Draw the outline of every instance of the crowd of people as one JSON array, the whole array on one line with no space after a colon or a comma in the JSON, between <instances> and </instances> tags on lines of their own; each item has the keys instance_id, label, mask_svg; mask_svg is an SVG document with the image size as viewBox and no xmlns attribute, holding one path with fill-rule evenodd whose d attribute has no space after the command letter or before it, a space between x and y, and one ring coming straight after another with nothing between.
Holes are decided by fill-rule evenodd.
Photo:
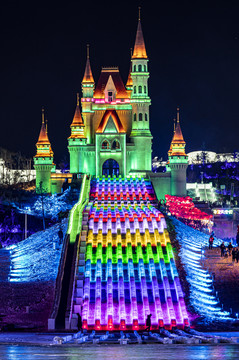
<instances>
[{"instance_id":1,"label":"crowd of people","mask_svg":"<svg viewBox=\"0 0 239 360\"><path fill-rule=\"evenodd\" d=\"M227 257L232 256L232 262L239 262L239 247L235 247L233 246L231 242L229 242L227 246L225 244L223 240L221 244L220 243L221 257ZM212 249L213 247L214 238L214 234L213 231L209 238L209 249ZM239 246L239 236L237 236L237 245ZM238 228L238 234L239 232L239 226Z\"/></svg>"}]
</instances>

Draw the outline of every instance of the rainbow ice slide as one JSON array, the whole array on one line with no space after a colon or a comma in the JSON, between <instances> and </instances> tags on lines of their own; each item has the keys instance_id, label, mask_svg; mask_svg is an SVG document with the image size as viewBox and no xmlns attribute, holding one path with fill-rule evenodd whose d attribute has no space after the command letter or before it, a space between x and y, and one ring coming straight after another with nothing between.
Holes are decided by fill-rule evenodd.
<instances>
[{"instance_id":1,"label":"rainbow ice slide","mask_svg":"<svg viewBox=\"0 0 239 360\"><path fill-rule=\"evenodd\" d=\"M143 178L103 178L92 178L90 195L91 201L88 213L88 231L86 240L83 291L83 300L80 307L83 323L83 328L99 330L135 330L144 329L147 315L151 313L152 330L164 327L169 330L173 325L182 328L189 323L183 295L174 259L172 248L166 226L165 217L153 206L156 199L151 182ZM80 304L75 294L74 304ZM73 311L78 312L80 306L75 306Z\"/></svg>"}]
</instances>

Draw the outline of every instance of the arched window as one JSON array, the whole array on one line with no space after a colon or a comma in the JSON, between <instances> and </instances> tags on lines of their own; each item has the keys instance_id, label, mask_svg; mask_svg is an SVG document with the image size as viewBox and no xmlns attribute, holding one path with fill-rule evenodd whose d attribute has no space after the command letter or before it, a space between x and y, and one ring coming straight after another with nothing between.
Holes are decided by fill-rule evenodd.
<instances>
[{"instance_id":1,"label":"arched window","mask_svg":"<svg viewBox=\"0 0 239 360\"><path fill-rule=\"evenodd\" d=\"M105 140L102 142L101 149L106 150L110 149L110 145L108 141L106 140Z\"/></svg>"},{"instance_id":2,"label":"arched window","mask_svg":"<svg viewBox=\"0 0 239 360\"><path fill-rule=\"evenodd\" d=\"M134 65L133 71L136 72L136 65Z\"/></svg>"},{"instance_id":3,"label":"arched window","mask_svg":"<svg viewBox=\"0 0 239 360\"><path fill-rule=\"evenodd\" d=\"M138 71L141 72L142 72L142 65L138 65Z\"/></svg>"},{"instance_id":4,"label":"arched window","mask_svg":"<svg viewBox=\"0 0 239 360\"><path fill-rule=\"evenodd\" d=\"M142 86L139 86L139 94L143 93L142 92Z\"/></svg>"},{"instance_id":5,"label":"arched window","mask_svg":"<svg viewBox=\"0 0 239 360\"><path fill-rule=\"evenodd\" d=\"M148 121L148 116L146 112L145 115L145 121Z\"/></svg>"},{"instance_id":6,"label":"arched window","mask_svg":"<svg viewBox=\"0 0 239 360\"><path fill-rule=\"evenodd\" d=\"M147 65L144 65L144 71L147 72Z\"/></svg>"},{"instance_id":7,"label":"arched window","mask_svg":"<svg viewBox=\"0 0 239 360\"><path fill-rule=\"evenodd\" d=\"M139 121L142 121L143 119L143 114L141 113L139 113Z\"/></svg>"},{"instance_id":8,"label":"arched window","mask_svg":"<svg viewBox=\"0 0 239 360\"><path fill-rule=\"evenodd\" d=\"M135 112L134 114L134 121L138 120L137 119L137 116Z\"/></svg>"},{"instance_id":9,"label":"arched window","mask_svg":"<svg viewBox=\"0 0 239 360\"><path fill-rule=\"evenodd\" d=\"M144 93L146 94L147 93L147 89L145 85L144 87Z\"/></svg>"},{"instance_id":10,"label":"arched window","mask_svg":"<svg viewBox=\"0 0 239 360\"><path fill-rule=\"evenodd\" d=\"M136 94L136 86L134 86L134 94Z\"/></svg>"},{"instance_id":11,"label":"arched window","mask_svg":"<svg viewBox=\"0 0 239 360\"><path fill-rule=\"evenodd\" d=\"M116 150L120 149L120 144L118 140L116 139L115 139L112 144L111 150L112 148L112 150Z\"/></svg>"}]
</instances>

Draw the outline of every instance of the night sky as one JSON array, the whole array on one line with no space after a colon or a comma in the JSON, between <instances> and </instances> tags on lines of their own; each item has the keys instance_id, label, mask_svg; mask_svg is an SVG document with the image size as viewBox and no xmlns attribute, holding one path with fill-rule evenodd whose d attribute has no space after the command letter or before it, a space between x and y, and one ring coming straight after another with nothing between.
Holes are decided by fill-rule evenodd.
<instances>
[{"instance_id":1,"label":"night sky","mask_svg":"<svg viewBox=\"0 0 239 360\"><path fill-rule=\"evenodd\" d=\"M149 92L152 102L150 110L150 125L153 138L153 155L166 158L173 132L173 119L176 114L176 106L180 107L181 126L186 143L186 152L203 149L221 152L239 151L238 119L239 109L239 1L119 1L96 2L88 1L43 2L13 1L9 0L0 5L1 66L0 71L0 97L1 101L0 114L1 127L0 136L0 146L13 151L20 151L27 156L31 157L35 155L35 148L41 125L41 107L45 106L48 123L48 132L57 165L65 156L68 157L67 138L70 134L70 126L75 110L77 91L81 92L81 83L85 67L86 55L86 44L90 43L90 58L93 75L96 83L102 66L119 66L122 78L126 83L130 62L130 48L134 46L138 17L138 5L142 7L141 13L142 25L149 62Z\"/></svg>"}]
</instances>

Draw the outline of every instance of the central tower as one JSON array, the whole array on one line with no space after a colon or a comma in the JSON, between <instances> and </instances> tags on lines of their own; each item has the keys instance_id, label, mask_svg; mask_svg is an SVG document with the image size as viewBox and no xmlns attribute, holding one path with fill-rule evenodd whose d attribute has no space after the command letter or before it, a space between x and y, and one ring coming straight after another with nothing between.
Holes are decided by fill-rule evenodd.
<instances>
[{"instance_id":1,"label":"central tower","mask_svg":"<svg viewBox=\"0 0 239 360\"><path fill-rule=\"evenodd\" d=\"M142 30L140 16L140 11L134 49L131 61L132 65L131 67L132 71L131 73L132 83L131 101L132 107L132 123L131 140L134 144L137 150L132 157L131 166L131 170L144 170L151 171L152 163L152 137L149 125L149 107L152 103L148 94L148 81L149 77L148 66L148 57L146 51Z\"/></svg>"}]
</instances>

